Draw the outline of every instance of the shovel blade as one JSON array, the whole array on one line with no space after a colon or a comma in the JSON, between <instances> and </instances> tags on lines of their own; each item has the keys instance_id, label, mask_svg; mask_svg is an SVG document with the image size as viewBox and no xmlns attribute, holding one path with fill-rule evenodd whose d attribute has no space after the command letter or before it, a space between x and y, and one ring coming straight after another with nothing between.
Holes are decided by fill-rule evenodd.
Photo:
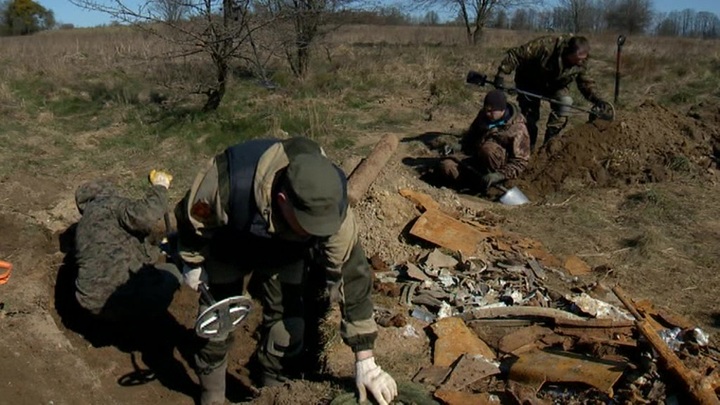
<instances>
[{"instance_id":1,"label":"shovel blade","mask_svg":"<svg viewBox=\"0 0 720 405\"><path fill-rule=\"evenodd\" d=\"M531 202L518 187L513 187L507 190L499 199L502 204L514 206L515 205L521 205Z\"/></svg>"}]
</instances>

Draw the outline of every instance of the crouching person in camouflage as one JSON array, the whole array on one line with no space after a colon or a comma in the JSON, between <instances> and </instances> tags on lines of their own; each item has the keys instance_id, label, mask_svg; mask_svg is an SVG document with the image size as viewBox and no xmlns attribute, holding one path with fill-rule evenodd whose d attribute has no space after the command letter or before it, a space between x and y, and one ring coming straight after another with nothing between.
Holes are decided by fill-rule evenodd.
<instances>
[{"instance_id":1,"label":"crouching person in camouflage","mask_svg":"<svg viewBox=\"0 0 720 405\"><path fill-rule=\"evenodd\" d=\"M159 247L150 244L147 238L160 222L167 209L167 192L172 178L169 174L152 170L150 177L151 187L143 199L134 200L120 196L113 184L106 180L91 181L80 186L76 191L75 197L77 206L82 216L77 225L75 236L75 255L78 266L78 276L75 283L77 302L93 315L106 320L131 323L149 321L165 313L172 300L174 292L181 286L182 278L180 271L172 264L161 262L162 253Z\"/></svg>"},{"instance_id":2,"label":"crouching person in camouflage","mask_svg":"<svg viewBox=\"0 0 720 405\"><path fill-rule=\"evenodd\" d=\"M500 90L492 90L486 95L482 108L461 141L461 152L440 161L440 171L449 179L455 183L459 182L473 189L479 189L487 193L489 188L503 181L516 178L524 171L528 164L530 156L530 140L525 120L517 105L508 103L504 92Z\"/></svg>"},{"instance_id":3,"label":"crouching person in camouflage","mask_svg":"<svg viewBox=\"0 0 720 405\"><path fill-rule=\"evenodd\" d=\"M496 87L503 88L505 84L504 77L515 71L515 83L518 89L544 96L563 103L551 103L551 111L549 115L544 138L545 143L560 133L568 121L566 105L571 105L573 101L569 94L569 86L574 80L584 98L593 103L595 108L601 111L608 111L609 105L601 99L595 90L595 82L587 70L590 48L589 42L585 37L561 35L563 36L544 36L517 47L509 49L506 56L499 65L494 81ZM518 94L519 107L526 118L529 131L531 146L534 150L538 135L538 122L540 118L540 99L524 95Z\"/></svg>"},{"instance_id":4,"label":"crouching person in camouflage","mask_svg":"<svg viewBox=\"0 0 720 405\"><path fill-rule=\"evenodd\" d=\"M257 357L261 372L257 379L264 386L277 385L297 375L304 345L303 288L307 268L324 270L329 287L340 300L342 316L340 334L356 355L355 377L361 400L365 400L369 390L379 404L388 404L397 394L397 386L393 378L376 364L372 351L377 332L371 299L371 275L364 251L358 238L358 227L352 210L347 204L346 177L324 154L320 147L310 139L298 137L287 140L253 140L233 146L216 156L199 172L190 190L177 207L179 253L184 263L183 274L186 284L197 291L201 283L206 283L214 299L219 301L230 296L242 294L244 277L252 272L252 277L259 277L263 309L262 338L258 348ZM207 339L195 357L202 388L201 405L223 404L225 400L225 376L232 335ZM200 311L210 305L201 293ZM318 266L309 268L308 259Z\"/></svg>"}]
</instances>

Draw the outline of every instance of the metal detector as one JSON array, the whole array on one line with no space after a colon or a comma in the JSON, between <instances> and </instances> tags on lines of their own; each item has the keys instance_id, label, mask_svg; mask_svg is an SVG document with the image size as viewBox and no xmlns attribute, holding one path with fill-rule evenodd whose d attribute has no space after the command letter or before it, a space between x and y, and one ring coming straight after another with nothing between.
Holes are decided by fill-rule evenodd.
<instances>
[{"instance_id":1,"label":"metal detector","mask_svg":"<svg viewBox=\"0 0 720 405\"><path fill-rule=\"evenodd\" d=\"M499 90L503 90L511 93L515 93L553 103L561 106L561 108L568 109L572 109L586 113L591 117L594 117L608 121L613 121L615 114L614 106L610 103L606 102L608 109L601 109L594 106L590 109L587 109L569 104L544 96L515 88L502 86L496 86ZM470 84L474 84L482 87L489 83L494 86L493 81L488 80L487 76L475 71L470 71L467 76L466 82Z\"/></svg>"},{"instance_id":2,"label":"metal detector","mask_svg":"<svg viewBox=\"0 0 720 405\"><path fill-rule=\"evenodd\" d=\"M195 322L195 331L197 335L203 338L224 337L228 336L246 317L249 314L252 307L252 300L245 295L229 297L218 302L212 297L206 284L201 282L198 289L210 306L201 313L197 318Z\"/></svg>"}]
</instances>

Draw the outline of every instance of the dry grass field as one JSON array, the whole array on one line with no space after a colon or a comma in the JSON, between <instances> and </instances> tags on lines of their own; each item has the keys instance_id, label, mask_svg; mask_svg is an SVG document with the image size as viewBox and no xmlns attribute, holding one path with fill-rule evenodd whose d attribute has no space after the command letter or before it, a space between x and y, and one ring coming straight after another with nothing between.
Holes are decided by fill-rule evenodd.
<instances>
[{"instance_id":1,"label":"dry grass field","mask_svg":"<svg viewBox=\"0 0 720 405\"><path fill-rule=\"evenodd\" d=\"M207 115L199 112L204 98L191 92L201 86L210 69L201 58L167 59L168 44L124 27L47 32L29 37L0 38L0 236L0 259L15 263L15 273L0 290L0 404L191 404L194 390L162 379L134 387L121 386L117 379L133 370L129 353L111 345L91 345L61 318L58 277L64 259L63 234L78 217L73 198L76 186L98 176L112 177L130 195L139 195L150 169L166 168L176 176L170 193L175 201L185 192L199 166L209 157L236 142L269 134L303 134L319 141L338 164L364 156L381 136L389 133L409 139L428 132L460 133L474 119L485 90L463 83L468 69L493 74L506 49L535 37L539 33L489 30L481 46L469 47L460 28L346 26L328 36L316 48L309 77L297 82L281 59L272 59L268 70L279 88L268 91L238 65L220 109ZM387 263L400 263L420 248L403 245L402 231L414 214L413 206L395 194L399 187L414 187L438 198L492 214L508 229L540 240L557 255L576 254L594 267L610 269L598 277L611 284L619 281L636 298L649 298L688 317L714 336L720 332L720 242L718 149L712 149L720 139L720 41L630 36L623 50L621 91L616 123L622 150L643 152L646 159L660 165L661 176L639 178L630 172L604 184L568 175L547 187L540 167L519 184L532 192L533 204L511 209L496 203L454 197L450 191L425 185L403 159L430 154L419 141L404 142L359 209L369 255L379 254ZM331 362L333 382L305 382L261 396L256 403L326 403L345 387L352 370L347 349L336 348ZM399 344L388 332L382 332L376 354L400 380L407 381L427 358L428 344ZM615 35L592 36L592 71L605 98L612 100L615 69ZM194 296L183 290L172 312L181 323L193 318ZM233 373L238 375L255 342L235 354ZM574 116L567 133L582 138L586 116ZM582 148L588 160L601 160L606 169L615 161ZM537 160L565 168L543 151ZM581 106L590 107L573 88L573 96ZM617 153L621 148L605 145L602 152ZM252 340L252 332L245 330L242 339ZM192 386L193 373L182 376Z\"/></svg>"}]
</instances>

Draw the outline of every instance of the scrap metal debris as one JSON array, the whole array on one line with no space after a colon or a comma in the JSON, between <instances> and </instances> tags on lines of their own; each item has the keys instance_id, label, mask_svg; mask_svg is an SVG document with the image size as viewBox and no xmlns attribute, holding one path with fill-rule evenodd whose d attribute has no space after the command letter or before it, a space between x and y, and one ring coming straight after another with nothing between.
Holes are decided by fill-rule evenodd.
<instances>
[{"instance_id":1,"label":"scrap metal debris","mask_svg":"<svg viewBox=\"0 0 720 405\"><path fill-rule=\"evenodd\" d=\"M720 370L709 337L692 322L665 309L658 309L648 301L636 302L637 308L628 306L628 299L603 284L607 273L593 270L581 258L572 255L562 260L549 252L537 241L506 232L491 224L479 224L465 212L455 216L448 214L430 196L404 189L401 193L412 200L423 212L410 230L410 234L438 246L425 254L375 274L377 289L398 299L400 305L404 305L410 318L404 330L404 336L411 336L411 323L431 326L413 331L418 334L431 331L432 366L420 370L412 380L433 387L436 399L444 403L494 403L496 397L487 393L498 393L524 404L569 403L661 403L688 396L704 404L719 404L714 392L720 385ZM388 314L387 324L393 326L400 320Z\"/></svg>"}]
</instances>

